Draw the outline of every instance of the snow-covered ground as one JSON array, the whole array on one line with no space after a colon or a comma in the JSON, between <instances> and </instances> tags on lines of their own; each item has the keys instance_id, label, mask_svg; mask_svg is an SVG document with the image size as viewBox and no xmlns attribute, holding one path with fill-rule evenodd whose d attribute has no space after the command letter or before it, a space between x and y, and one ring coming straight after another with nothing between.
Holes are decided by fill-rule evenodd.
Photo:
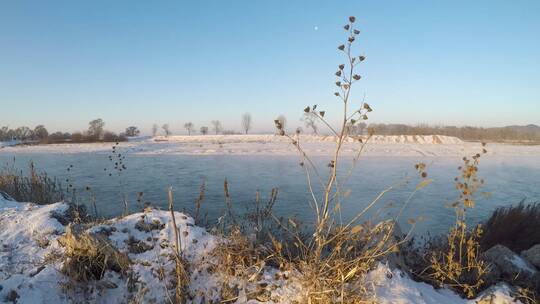
<instances>
[{"instance_id":1,"label":"snow-covered ground","mask_svg":"<svg viewBox=\"0 0 540 304\"><path fill-rule=\"evenodd\" d=\"M131 300L146 303L169 303L173 287L170 279L174 270L170 242L174 237L169 212L152 210L105 222L91 227L86 231L106 235L111 244L120 251L127 254L131 262L128 276L123 276L113 271L106 271L101 280L78 286L60 272L64 260L63 255L65 250L58 241L67 229L56 219L67 211L68 205L63 203L41 206L28 203L19 203L5 199L0 194L0 301L15 301L19 303L70 303L83 300L92 303L125 303ZM190 281L188 289L193 296L188 303L207 303L221 298L224 284L232 286L239 290L236 303L292 303L302 295L300 284L292 275L286 280L274 269L268 267L258 270L261 274L255 282L242 282L210 269L216 269L215 259L210 252L223 240L194 225L193 219L177 211L175 215L180 234L183 254L190 270ZM367 276L367 283L373 287L377 300L381 303L399 303L467 304L477 303L482 298L489 297L486 303L502 304L509 303L520 303L511 299L509 288L503 285L492 288L489 292L473 300L465 300L449 290L436 290L427 284L415 282L399 271L390 269L387 265L381 264ZM252 298L247 291L262 288L265 293L260 298Z\"/></svg>"},{"instance_id":2,"label":"snow-covered ground","mask_svg":"<svg viewBox=\"0 0 540 304\"><path fill-rule=\"evenodd\" d=\"M120 143L121 147L127 152L133 154L212 155L297 155L297 151L288 138L274 135L197 135L193 136L176 136L148 138L140 138L135 141ZM362 154L369 156L460 156L474 154L481 150L480 143L464 142L454 137L435 135L428 136L375 136L371 138ZM91 144L61 144L26 146L5 147L0 149L0 153L80 153L89 152L104 153L110 151L112 143L93 143ZM301 148L309 155L330 155L335 147L335 136L324 136L302 135L299 140ZM498 144L489 144L488 150L490 155L507 156L540 156L540 145L533 146ZM344 154L354 154L361 145L350 137L342 149Z\"/></svg>"}]
</instances>

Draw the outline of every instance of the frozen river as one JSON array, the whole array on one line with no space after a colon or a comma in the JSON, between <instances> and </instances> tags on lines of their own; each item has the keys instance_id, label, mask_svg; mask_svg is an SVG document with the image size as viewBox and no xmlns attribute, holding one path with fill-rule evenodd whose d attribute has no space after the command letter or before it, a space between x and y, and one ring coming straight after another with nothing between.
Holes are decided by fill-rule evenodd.
<instances>
[{"instance_id":1,"label":"frozen river","mask_svg":"<svg viewBox=\"0 0 540 304\"><path fill-rule=\"evenodd\" d=\"M309 204L309 196L304 169L299 165L300 159L295 153L145 153L163 149L187 149L181 144L144 142L140 144L126 143L120 145L118 150L125 155L126 170L119 177L115 174L108 176L113 166L109 160L111 145L82 145L47 147L5 148L0 150L0 161L3 166L13 166L27 171L29 161L34 161L37 168L59 178L65 186L67 179L78 189L80 202L88 204L90 199L83 189L88 186L94 190L100 215L113 216L122 212L121 195L126 192L131 211L140 210L141 206L137 203L136 192L143 192L142 202L149 202L161 208L166 208L166 189L171 185L174 190L176 207L192 213L201 182L206 180L206 195L201 208L211 219L219 216L224 207L223 181L227 177L234 207L241 211L253 207L256 193L260 190L264 201L274 186L280 190L274 210L276 214L286 216L296 215L307 224L313 219ZM433 182L414 196L399 221L406 227L407 219L422 216L426 219L417 228L419 232L429 231L435 233L445 231L453 221L453 210L444 206L458 197L453 180L458 173L457 167L461 164L462 154L475 150L479 145L465 146L461 144L444 146L427 145L409 146L402 144L391 144L385 148L389 153L369 153L362 159L345 187L351 194L342 204L343 219L348 218L364 207L383 190L392 185L399 184L410 177L412 182L400 186L388 193L378 206L382 215L395 214L419 181L413 165L419 162L428 164L428 173ZM481 192L489 192L489 196L479 198L476 207L470 214L471 221L478 222L487 217L496 207L516 204L523 200L529 202L540 201L540 155L538 147L511 147L489 147L491 152L482 157L479 174L487 182ZM326 165L330 158L322 149L312 157L322 172L326 172ZM242 143L242 149L265 149L268 145L259 143ZM391 153L395 150L414 151L411 153ZM192 143L191 147L206 148ZM159 145L153 151L151 145ZM349 168L345 160L343 168ZM425 153L415 153L419 149ZM230 149L235 150L233 143Z\"/></svg>"}]
</instances>

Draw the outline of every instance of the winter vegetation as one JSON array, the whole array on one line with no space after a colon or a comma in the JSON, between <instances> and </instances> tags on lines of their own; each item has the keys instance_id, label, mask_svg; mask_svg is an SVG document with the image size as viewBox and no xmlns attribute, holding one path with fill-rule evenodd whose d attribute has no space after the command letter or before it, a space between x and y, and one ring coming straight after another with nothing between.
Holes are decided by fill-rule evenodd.
<instances>
[{"instance_id":1,"label":"winter vegetation","mask_svg":"<svg viewBox=\"0 0 540 304\"><path fill-rule=\"evenodd\" d=\"M128 127L125 132L118 135L116 133L108 131L104 129L105 123L102 119L96 119L89 122L89 126L87 130L83 132L75 132L71 133L57 131L59 132L49 133L45 126L39 125L32 129L25 127L20 127L15 129L11 129L6 126L0 128L0 142L14 142L23 144L28 143L36 144L79 143L112 142L127 141L127 137L139 135L140 131L134 126Z\"/></svg>"}]
</instances>

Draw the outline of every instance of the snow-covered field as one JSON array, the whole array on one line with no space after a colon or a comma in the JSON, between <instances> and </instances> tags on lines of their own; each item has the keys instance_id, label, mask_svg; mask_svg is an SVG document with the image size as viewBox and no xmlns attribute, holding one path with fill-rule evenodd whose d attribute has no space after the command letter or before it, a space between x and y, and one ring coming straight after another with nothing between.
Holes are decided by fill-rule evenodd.
<instances>
[{"instance_id":1,"label":"snow-covered field","mask_svg":"<svg viewBox=\"0 0 540 304\"><path fill-rule=\"evenodd\" d=\"M128 153L146 155L164 154L181 155L297 155L297 151L288 138L274 135L198 135L194 136L176 136L148 138L119 144ZM464 142L457 138L437 135L428 136L375 136L371 138L362 154L369 156L458 156L474 154L480 151L480 143ZM0 149L0 153L65 153L104 152L110 151L112 143L93 143L91 144L61 144L6 147ZM335 136L324 136L302 135L299 140L301 148L309 155L330 155L335 147ZM540 156L540 146L511 145L503 144L490 144L488 150L491 155L508 156ZM342 149L344 154L354 154L361 145L350 137Z\"/></svg>"},{"instance_id":2,"label":"snow-covered field","mask_svg":"<svg viewBox=\"0 0 540 304\"><path fill-rule=\"evenodd\" d=\"M65 213L69 206L64 203L40 206L29 203L20 203L6 199L0 195L0 301L12 301L18 303L70 303L80 301L92 303L126 303L131 300L147 303L168 303L172 290L170 279L174 270L169 241L174 239L169 212L149 210L119 219L114 219L89 228L88 232L106 235L110 243L121 252L126 253L131 261L128 277L108 270L99 281L85 283L80 287L61 273L65 250L58 242L67 229L56 219ZM189 303L205 303L219 299L224 284L234 284L239 291L236 303L292 303L302 295L301 287L292 274L287 280L277 277L278 270L269 267L259 270L263 274L254 282L242 282L219 274L219 271L209 271L215 261L210 251L223 240L193 225L193 219L184 214L176 212L175 216L181 237L182 250L190 271L190 282L187 288L193 296ZM520 303L509 297L510 289L503 285L492 288L474 300L465 300L447 289L437 290L426 284L415 282L399 271L391 269L386 264L380 264L367 276L367 283L373 287L378 303L425 303L442 304L479 303L480 298L492 304ZM264 298L250 298L248 290L263 288ZM130 249L135 241L138 250Z\"/></svg>"}]
</instances>

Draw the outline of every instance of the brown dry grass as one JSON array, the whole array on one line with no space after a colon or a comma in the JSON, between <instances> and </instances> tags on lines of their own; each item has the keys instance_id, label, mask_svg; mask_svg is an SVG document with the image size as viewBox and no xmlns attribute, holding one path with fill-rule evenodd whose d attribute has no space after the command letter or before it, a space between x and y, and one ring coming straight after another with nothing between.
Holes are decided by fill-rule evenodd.
<instances>
[{"instance_id":1,"label":"brown dry grass","mask_svg":"<svg viewBox=\"0 0 540 304\"><path fill-rule=\"evenodd\" d=\"M18 202L32 202L38 204L50 204L62 201L65 197L61 184L55 178L51 178L45 173L41 172L37 172L33 162L30 162L28 175L23 174L22 172L15 169L14 165L10 167L5 167L0 170L0 190L6 193Z\"/></svg>"},{"instance_id":2,"label":"brown dry grass","mask_svg":"<svg viewBox=\"0 0 540 304\"><path fill-rule=\"evenodd\" d=\"M480 244L485 251L493 246L499 244L503 245L518 253L531 247L536 244L540 244L540 204L536 203L526 205L523 201L516 206L502 207L495 210L490 217L484 224L484 233L480 239Z\"/></svg>"},{"instance_id":3,"label":"brown dry grass","mask_svg":"<svg viewBox=\"0 0 540 304\"><path fill-rule=\"evenodd\" d=\"M131 263L127 255L120 252L110 244L106 238L96 234L90 234L84 231L84 227L80 225L69 225L66 229L66 233L57 240L65 249L65 260L61 270L67 277L76 282L87 282L101 279L106 271L110 270L121 273L125 273Z\"/></svg>"}]
</instances>

